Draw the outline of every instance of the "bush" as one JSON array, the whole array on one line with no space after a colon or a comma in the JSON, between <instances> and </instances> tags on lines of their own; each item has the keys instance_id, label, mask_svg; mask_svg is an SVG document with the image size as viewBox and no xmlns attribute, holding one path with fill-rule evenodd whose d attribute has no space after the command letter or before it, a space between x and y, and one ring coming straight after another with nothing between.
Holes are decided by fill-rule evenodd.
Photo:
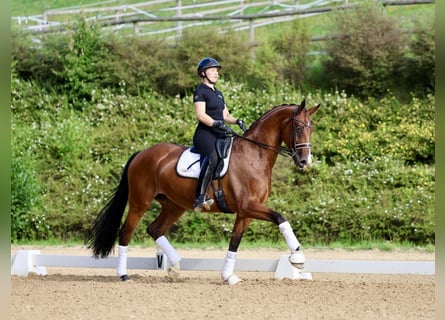
<instances>
[{"instance_id":1,"label":"bush","mask_svg":"<svg viewBox=\"0 0 445 320\"><path fill-rule=\"evenodd\" d=\"M369 98L365 103L353 97L348 98L345 93L318 98L324 107L325 112L321 118L315 120L317 134L313 137L315 152L323 155L328 163L332 164L348 160L377 160L386 155L408 164L419 163L434 164L435 144L434 122L435 118L435 100L433 95L421 100L413 97L410 102L403 103L394 97L387 97L380 99Z\"/></svg>"},{"instance_id":2,"label":"bush","mask_svg":"<svg viewBox=\"0 0 445 320\"><path fill-rule=\"evenodd\" d=\"M356 9L347 11L340 11L335 14L334 38L326 43L326 50L330 53L323 62L324 68L331 80L331 87L335 87L339 90L364 97L373 96L380 96L386 93L388 89L394 87L393 78L398 71L397 66L403 55L402 49L404 42L396 21L383 14L381 6L374 1L366 1Z\"/></svg>"},{"instance_id":3,"label":"bush","mask_svg":"<svg viewBox=\"0 0 445 320\"><path fill-rule=\"evenodd\" d=\"M403 58L400 63L400 67L402 78L397 81L402 84L403 84L399 90L406 90L412 92L416 92L417 95L424 95L434 93L435 89L435 35L434 26L432 23L429 25L415 21L415 33L411 40Z\"/></svg>"},{"instance_id":4,"label":"bush","mask_svg":"<svg viewBox=\"0 0 445 320\"><path fill-rule=\"evenodd\" d=\"M246 76L247 66L249 62L249 48L247 42L243 40L239 34L229 31L225 33L218 32L216 28L211 27L198 30L186 30L176 48L176 60L179 67L179 81L181 81L181 73L184 78L183 86L188 92L193 91L199 81L197 74L197 65L200 60L205 57L212 57L218 60L222 66L221 75L227 82L231 80L243 82Z\"/></svg>"},{"instance_id":5,"label":"bush","mask_svg":"<svg viewBox=\"0 0 445 320\"><path fill-rule=\"evenodd\" d=\"M25 80L45 88L49 91L54 90L63 82L63 77L59 76L63 69L63 65L61 59L68 52L66 44L62 37L57 36L48 36L44 37L37 43L33 42L29 35L16 32L12 32L11 37L12 38L11 53L14 71L19 79Z\"/></svg>"},{"instance_id":6,"label":"bush","mask_svg":"<svg viewBox=\"0 0 445 320\"><path fill-rule=\"evenodd\" d=\"M301 19L296 19L285 27L272 42L273 45L277 54L276 60L278 60L274 69L278 75L277 80L280 81L287 81L291 86L302 89L308 66L310 65L309 58L306 54L309 50L309 36L304 24L301 23ZM267 71L266 74L270 74Z\"/></svg>"},{"instance_id":7,"label":"bush","mask_svg":"<svg viewBox=\"0 0 445 320\"><path fill-rule=\"evenodd\" d=\"M328 166L324 159L318 160L307 172L297 172L292 175L294 188L274 189L274 193L277 197L272 196L269 202L274 209L283 213L289 220L302 241L313 243L325 243L340 241L384 240L398 242L408 241L414 243L434 243L434 169L423 165L406 167L399 161L384 157L380 160L367 162L355 161L338 163L334 166ZM292 201L297 193L300 201ZM277 233L271 228L270 232Z\"/></svg>"},{"instance_id":8,"label":"bush","mask_svg":"<svg viewBox=\"0 0 445 320\"><path fill-rule=\"evenodd\" d=\"M50 229L50 225L46 215L42 209L42 192L44 188L38 178L38 172L34 166L30 156L23 150L19 147L13 145L13 153L11 167L11 241L34 239L45 239L51 234Z\"/></svg>"}]
</instances>

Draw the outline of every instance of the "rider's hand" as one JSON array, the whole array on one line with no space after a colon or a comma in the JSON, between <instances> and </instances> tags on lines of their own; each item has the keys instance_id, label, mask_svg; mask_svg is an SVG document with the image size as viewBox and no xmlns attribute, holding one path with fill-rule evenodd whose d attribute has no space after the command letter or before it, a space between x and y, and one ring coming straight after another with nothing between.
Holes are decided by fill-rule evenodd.
<instances>
[{"instance_id":1,"label":"rider's hand","mask_svg":"<svg viewBox=\"0 0 445 320\"><path fill-rule=\"evenodd\" d=\"M228 134L233 134L235 133L232 128L228 126L221 120L215 120L212 126L216 128L224 131Z\"/></svg>"},{"instance_id":2,"label":"rider's hand","mask_svg":"<svg viewBox=\"0 0 445 320\"><path fill-rule=\"evenodd\" d=\"M244 134L247 131L246 126L244 121L240 119L237 119L236 122L240 128L243 132Z\"/></svg>"}]
</instances>

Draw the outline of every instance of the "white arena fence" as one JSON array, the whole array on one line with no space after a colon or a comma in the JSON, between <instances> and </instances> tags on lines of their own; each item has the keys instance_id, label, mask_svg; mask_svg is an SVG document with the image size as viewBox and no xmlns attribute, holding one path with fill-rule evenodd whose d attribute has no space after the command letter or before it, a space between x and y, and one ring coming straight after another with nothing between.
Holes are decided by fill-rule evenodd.
<instances>
[{"instance_id":1,"label":"white arena fence","mask_svg":"<svg viewBox=\"0 0 445 320\"><path fill-rule=\"evenodd\" d=\"M364 260L306 260L304 270L300 270L292 266L288 260L288 255L283 255L276 259L237 259L235 266L235 271L246 272L274 272L275 279L312 279L312 272L325 273L364 274L398 274L435 275L435 261ZM11 255L11 275L26 276L30 273L35 273L39 275L48 275L46 267L77 268L106 268L116 269L118 257L111 257L99 259L88 256L50 255L41 254L40 250L20 250ZM169 266L168 260L162 251L158 251L154 257L128 257L127 268L143 270L166 270ZM221 271L225 259L189 258L182 258L180 264L181 271Z\"/></svg>"}]
</instances>

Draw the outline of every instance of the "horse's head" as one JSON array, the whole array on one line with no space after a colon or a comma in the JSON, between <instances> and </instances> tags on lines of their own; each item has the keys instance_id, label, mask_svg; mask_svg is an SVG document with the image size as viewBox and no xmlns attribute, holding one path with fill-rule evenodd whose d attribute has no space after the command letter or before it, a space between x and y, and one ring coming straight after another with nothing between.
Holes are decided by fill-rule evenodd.
<instances>
[{"instance_id":1,"label":"horse's head","mask_svg":"<svg viewBox=\"0 0 445 320\"><path fill-rule=\"evenodd\" d=\"M292 157L296 165L300 168L304 168L310 165L312 161L311 152L311 136L313 129L313 124L310 116L315 113L321 105L319 104L307 110L305 106L305 101L304 99L298 107L293 111L290 125L287 125L284 133L287 137L283 137L291 152Z\"/></svg>"}]
</instances>

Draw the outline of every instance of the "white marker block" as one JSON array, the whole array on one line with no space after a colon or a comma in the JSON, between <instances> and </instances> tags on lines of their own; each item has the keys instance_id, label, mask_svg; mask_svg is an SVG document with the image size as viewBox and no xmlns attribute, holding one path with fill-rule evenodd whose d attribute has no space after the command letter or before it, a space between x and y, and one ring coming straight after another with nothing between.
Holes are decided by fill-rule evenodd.
<instances>
[{"instance_id":1,"label":"white marker block","mask_svg":"<svg viewBox=\"0 0 445 320\"><path fill-rule=\"evenodd\" d=\"M33 256L39 254L40 254L40 250L19 250L16 254L12 263L11 270L11 275L26 276L31 272L40 275L47 275L46 267L42 266L35 266Z\"/></svg>"},{"instance_id":2,"label":"white marker block","mask_svg":"<svg viewBox=\"0 0 445 320\"><path fill-rule=\"evenodd\" d=\"M296 279L305 280L312 280L312 274L308 273L301 272L301 270L291 265L289 261L289 255L283 255L279 258L276 269L274 277L277 279L287 279L298 280Z\"/></svg>"}]
</instances>

